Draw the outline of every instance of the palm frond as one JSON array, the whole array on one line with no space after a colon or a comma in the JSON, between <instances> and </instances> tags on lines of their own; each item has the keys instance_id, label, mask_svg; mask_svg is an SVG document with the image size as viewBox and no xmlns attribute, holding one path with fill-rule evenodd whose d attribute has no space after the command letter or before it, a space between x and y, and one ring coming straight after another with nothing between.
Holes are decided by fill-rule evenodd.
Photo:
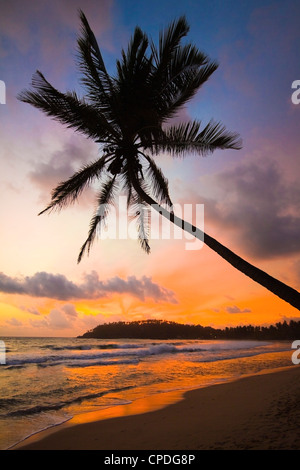
<instances>
[{"instance_id":1,"label":"palm frond","mask_svg":"<svg viewBox=\"0 0 300 470\"><path fill-rule=\"evenodd\" d=\"M190 28L184 15L180 17L180 18L172 22L165 30L160 33L159 40L159 47L158 54L156 54L156 61L157 59L156 67L162 69L168 66L168 65L172 59L175 52L181 41L188 33ZM152 51L154 55L155 49L152 45Z\"/></svg>"},{"instance_id":2,"label":"palm frond","mask_svg":"<svg viewBox=\"0 0 300 470\"><path fill-rule=\"evenodd\" d=\"M210 62L200 67L196 66L184 69L168 82L168 83L160 93L160 113L164 121L176 115L180 108L191 100L203 85L216 70L219 65L215 62Z\"/></svg>"},{"instance_id":3,"label":"palm frond","mask_svg":"<svg viewBox=\"0 0 300 470\"><path fill-rule=\"evenodd\" d=\"M198 67L205 65L210 61L207 55L201 51L195 46L189 43L188 44L177 47L174 53L173 58L166 70L165 76L168 81L173 80L184 70L187 70L191 68Z\"/></svg>"},{"instance_id":4,"label":"palm frond","mask_svg":"<svg viewBox=\"0 0 300 470\"><path fill-rule=\"evenodd\" d=\"M150 230L150 211L149 207L135 191L130 206L133 212L132 218L136 219L137 226L138 238L141 247L148 255L150 252L149 238Z\"/></svg>"},{"instance_id":5,"label":"palm frond","mask_svg":"<svg viewBox=\"0 0 300 470\"><path fill-rule=\"evenodd\" d=\"M95 177L99 178L101 174L105 167L106 162L109 155L105 155L91 164L85 166L77 172L71 177L67 180L59 184L52 192L52 196L50 204L38 215L40 215L46 212L55 208L61 209L67 205L75 202L80 195L83 191L91 182Z\"/></svg>"},{"instance_id":6,"label":"palm frond","mask_svg":"<svg viewBox=\"0 0 300 470\"><path fill-rule=\"evenodd\" d=\"M186 35L189 30L185 17L181 17L170 25L160 36L158 51L153 41L151 45L152 54L155 66L152 72L151 79L151 88L152 98L161 120L161 122L175 115L182 105L186 104L195 94L217 68L218 64L214 61L210 61L207 55L202 52L192 44L181 45L182 38Z\"/></svg>"},{"instance_id":7,"label":"palm frond","mask_svg":"<svg viewBox=\"0 0 300 470\"><path fill-rule=\"evenodd\" d=\"M169 194L168 181L164 176L160 168L159 168L151 157L143 153L142 153L149 165L147 170L146 177L147 181L149 178L151 188L154 196L159 204L165 204L169 207L172 207L173 205Z\"/></svg>"},{"instance_id":8,"label":"palm frond","mask_svg":"<svg viewBox=\"0 0 300 470\"><path fill-rule=\"evenodd\" d=\"M130 219L136 221L136 226L138 234L138 239L141 247L148 255L150 252L149 238L150 228L150 212L148 204L142 199L134 189L130 175L130 170L125 168L125 170L122 175L123 183L123 187L127 193L127 207ZM147 184L143 181L139 180L139 185L144 189L142 190L148 189Z\"/></svg>"},{"instance_id":9,"label":"palm frond","mask_svg":"<svg viewBox=\"0 0 300 470\"><path fill-rule=\"evenodd\" d=\"M103 114L97 109L91 105L79 99L75 92L61 93L48 82L39 70L34 75L32 81L32 86L37 91L27 90L22 91L17 97L22 101L28 103L43 111L49 116L75 130L84 134L93 139L100 139L104 141L109 138L113 137L118 138L118 134L114 128L109 123Z\"/></svg>"},{"instance_id":10,"label":"palm frond","mask_svg":"<svg viewBox=\"0 0 300 470\"><path fill-rule=\"evenodd\" d=\"M82 36L83 41L84 41L90 45L90 53L94 63L95 68L101 76L101 78L106 79L110 84L110 78L107 72L97 41L93 32L91 29L86 17L82 10L79 10L80 17L82 24L82 30L83 38ZM103 78L102 76L103 73Z\"/></svg>"},{"instance_id":11,"label":"palm frond","mask_svg":"<svg viewBox=\"0 0 300 470\"><path fill-rule=\"evenodd\" d=\"M88 236L86 240L82 246L78 256L78 264L81 262L82 258L86 251L89 253L92 246L95 240L96 235L97 231L108 215L109 211L109 206L112 202L115 194L116 186L116 176L108 180L102 187L98 195L97 202L97 209L94 215L91 220L90 225Z\"/></svg>"},{"instance_id":12,"label":"palm frond","mask_svg":"<svg viewBox=\"0 0 300 470\"><path fill-rule=\"evenodd\" d=\"M148 64L148 60L146 58L146 53L148 46L148 39L145 33L138 27L136 27L132 38L128 46L127 53L123 50L122 53L122 62L119 61L117 62L119 75L119 79L124 80L132 79L136 79L139 73L144 65Z\"/></svg>"},{"instance_id":13,"label":"palm frond","mask_svg":"<svg viewBox=\"0 0 300 470\"><path fill-rule=\"evenodd\" d=\"M148 39L141 29L137 27L126 51L122 50L122 59L117 61L116 94L116 105L118 109L117 117L117 121L124 132L132 133L135 136L139 128L149 124L149 120L153 120L153 105L149 88L150 79L153 67L152 58L147 56L148 44Z\"/></svg>"},{"instance_id":14,"label":"palm frond","mask_svg":"<svg viewBox=\"0 0 300 470\"><path fill-rule=\"evenodd\" d=\"M165 151L169 152L174 156L183 156L188 153L195 153L204 156L218 149L240 149L242 144L239 135L235 133L229 132L226 129L222 124L210 121L201 132L200 127L201 123L198 121L190 121L190 122L170 127L161 132L159 137L155 136L153 148L154 153L161 151Z\"/></svg>"},{"instance_id":15,"label":"palm frond","mask_svg":"<svg viewBox=\"0 0 300 470\"><path fill-rule=\"evenodd\" d=\"M209 60L209 58L195 47L190 44L177 48L173 59L166 70L162 71L157 70L153 75L151 85L153 95L153 99L158 110L162 121L174 116L183 105L187 103L218 68L218 64L214 61Z\"/></svg>"},{"instance_id":16,"label":"palm frond","mask_svg":"<svg viewBox=\"0 0 300 470\"><path fill-rule=\"evenodd\" d=\"M77 40L79 55L79 66L85 77L81 80L88 90L88 96L101 110L109 115L111 114L111 101L114 93L114 84L113 80L109 75L106 69L101 52L94 34L90 27L86 17L80 9L80 17L82 24L81 35Z\"/></svg>"},{"instance_id":17,"label":"palm frond","mask_svg":"<svg viewBox=\"0 0 300 470\"><path fill-rule=\"evenodd\" d=\"M126 194L127 192L127 210L134 202L134 192L131 180L130 179L128 171L126 171L126 166L125 168L121 174L122 189Z\"/></svg>"}]
</instances>

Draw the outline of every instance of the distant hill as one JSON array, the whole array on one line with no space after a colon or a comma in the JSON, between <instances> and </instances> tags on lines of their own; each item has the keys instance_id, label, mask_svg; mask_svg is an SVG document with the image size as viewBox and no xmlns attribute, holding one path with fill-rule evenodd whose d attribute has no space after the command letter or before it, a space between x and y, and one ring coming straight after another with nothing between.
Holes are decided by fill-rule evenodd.
<instances>
[{"instance_id":1,"label":"distant hill","mask_svg":"<svg viewBox=\"0 0 300 470\"><path fill-rule=\"evenodd\" d=\"M233 327L222 329L217 329L210 327L204 327L200 325L180 324L175 322L160 320L144 320L146 321L118 322L106 323L98 326L78 337L83 338L115 339L119 338L138 339L233 339L283 340L291 340L300 339L300 321L294 321L279 323L267 327L263 326L251 326L253 325Z\"/></svg>"}]
</instances>

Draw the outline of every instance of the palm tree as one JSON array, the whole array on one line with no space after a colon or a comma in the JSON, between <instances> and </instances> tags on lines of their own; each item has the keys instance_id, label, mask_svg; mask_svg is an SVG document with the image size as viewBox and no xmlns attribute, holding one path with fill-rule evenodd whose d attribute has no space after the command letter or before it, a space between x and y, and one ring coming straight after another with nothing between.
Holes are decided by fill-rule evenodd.
<instances>
[{"instance_id":1,"label":"palm tree","mask_svg":"<svg viewBox=\"0 0 300 470\"><path fill-rule=\"evenodd\" d=\"M33 77L32 83L33 89L21 92L18 98L22 101L31 104L56 120L92 139L100 145L101 157L82 168L66 181L62 182L53 190L51 202L41 213L62 208L76 200L85 188L95 180L101 180L101 187L97 195L97 209L91 220L88 236L79 253L78 263L91 248L97 232L107 217L108 209L120 187L126 190L128 207L134 209L137 220L139 237L142 248L149 254L148 226L150 206L175 224L201 240L233 266L296 308L300 310L300 295L297 291L250 264L207 234L177 217L173 212L168 187L168 182L155 162L155 156L165 150L175 157L193 153L207 155L218 149L241 149L241 142L238 135L227 131L223 125L212 121L202 127L201 123L195 120L177 125L166 125L195 94L217 68L217 64L191 44L182 45L182 40L190 30L185 17L181 17L160 33L158 46L137 26L126 51L122 50L121 60L117 60L115 77L108 74L96 39L83 12L80 10L81 32L78 41L78 61L87 95L82 99L74 92L63 93L54 88L38 70Z\"/></svg>"}]
</instances>

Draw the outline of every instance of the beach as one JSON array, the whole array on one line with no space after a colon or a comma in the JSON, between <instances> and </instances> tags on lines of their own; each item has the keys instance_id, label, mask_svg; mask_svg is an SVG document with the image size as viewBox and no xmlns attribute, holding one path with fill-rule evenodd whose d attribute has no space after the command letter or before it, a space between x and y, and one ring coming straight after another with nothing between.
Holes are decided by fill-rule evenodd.
<instances>
[{"instance_id":1,"label":"beach","mask_svg":"<svg viewBox=\"0 0 300 470\"><path fill-rule=\"evenodd\" d=\"M35 435L13 447L13 450L177 450L253 450L257 449L268 450L298 450L300 446L300 431L299 427L300 413L299 403L300 397L300 369L297 365L279 370L260 373L234 380L184 392L160 393L155 397L137 399L132 404L116 406L113 410L104 410L75 417L68 422Z\"/></svg>"}]
</instances>

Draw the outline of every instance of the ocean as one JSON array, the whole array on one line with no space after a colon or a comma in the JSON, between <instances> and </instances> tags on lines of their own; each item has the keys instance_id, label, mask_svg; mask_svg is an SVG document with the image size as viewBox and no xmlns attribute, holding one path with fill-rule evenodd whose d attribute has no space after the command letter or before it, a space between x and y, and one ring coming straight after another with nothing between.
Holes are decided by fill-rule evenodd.
<instances>
[{"instance_id":1,"label":"ocean","mask_svg":"<svg viewBox=\"0 0 300 470\"><path fill-rule=\"evenodd\" d=\"M132 402L138 398L173 390L184 390L211 385L267 370L291 366L291 342L228 340L170 340L166 341L121 339L116 340L65 338L11 338L3 338L6 354L5 363L0 365L0 450L7 449L31 435L47 428L61 424L76 415Z\"/></svg>"}]
</instances>

